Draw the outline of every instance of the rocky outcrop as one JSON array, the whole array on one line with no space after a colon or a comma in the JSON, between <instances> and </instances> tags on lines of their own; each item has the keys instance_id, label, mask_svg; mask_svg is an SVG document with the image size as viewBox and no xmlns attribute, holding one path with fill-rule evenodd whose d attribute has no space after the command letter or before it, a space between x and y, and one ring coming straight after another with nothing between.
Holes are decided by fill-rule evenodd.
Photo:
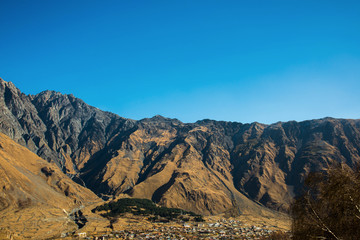
<instances>
[{"instance_id":1,"label":"rocky outcrop","mask_svg":"<svg viewBox=\"0 0 360 240\"><path fill-rule=\"evenodd\" d=\"M248 133L256 135L244 139L244 134L236 138L236 147L233 152L233 163L234 167L233 172L235 186L240 190L247 193L250 198L258 201L269 207L283 210L288 209L289 203L294 195L300 193L303 181L309 172L323 170L334 164L341 162L347 163L351 166L355 166L360 161L359 120L349 120L325 118L325 119L297 122L278 123L267 126L259 127L253 124L249 126Z\"/></svg>"},{"instance_id":2,"label":"rocky outcrop","mask_svg":"<svg viewBox=\"0 0 360 240\"><path fill-rule=\"evenodd\" d=\"M22 93L10 82L6 82L0 78L0 128L3 133L9 136L17 142L25 146L46 160L55 162L64 172L72 176L76 175L91 156L103 148L110 139L115 135L133 127L134 121L122 118L114 114L102 111L85 103L71 95L65 95L52 91L46 91L34 96L28 96Z\"/></svg>"},{"instance_id":3,"label":"rocky outcrop","mask_svg":"<svg viewBox=\"0 0 360 240\"><path fill-rule=\"evenodd\" d=\"M300 192L305 176L311 171L321 171L334 164L344 162L353 166L360 160L359 121L355 120L327 119L299 122L278 123L272 125L231 123L206 120L191 124L184 124L176 120L156 118L141 120L137 125L137 129L125 137L115 138L104 151L102 157L92 159L99 165L89 165L90 171L81 173L84 179L95 192L111 195L116 195L125 192L133 196L150 198L164 205L174 207L184 207L193 211L209 213L219 213L238 206L239 197L234 196L240 193L272 209L287 211L293 197Z\"/></svg>"},{"instance_id":4,"label":"rocky outcrop","mask_svg":"<svg viewBox=\"0 0 360 240\"><path fill-rule=\"evenodd\" d=\"M45 136L45 140L49 147L57 156L57 161L60 162L64 171L71 174L76 174L93 155L105 147L108 141L115 135L126 131L132 128L135 122L131 120L125 119L111 113L102 111L88 105L81 100L76 98L72 95L65 95L52 91L46 91L32 97L32 102L37 110L40 118L46 126ZM39 156L49 158L45 152L39 152Z\"/></svg>"},{"instance_id":5,"label":"rocky outcrop","mask_svg":"<svg viewBox=\"0 0 360 240\"><path fill-rule=\"evenodd\" d=\"M311 171L319 171L341 161L353 166L360 160L360 121L328 118L299 122L295 121L268 125L257 123L246 124L231 122L204 120L193 123L183 123L176 119L170 119L159 116L138 121L126 119L90 106L71 95L65 95L51 91L46 91L34 96L23 95L13 84L0 80L0 131L6 134L48 161L53 161L67 174L102 197L109 198L125 194L135 197L147 198L169 207L177 207L205 214L215 214L219 213L238 214L255 208L259 212L258 206L263 205L275 210L286 211L294 195L300 192L305 176Z\"/></svg>"}]
</instances>

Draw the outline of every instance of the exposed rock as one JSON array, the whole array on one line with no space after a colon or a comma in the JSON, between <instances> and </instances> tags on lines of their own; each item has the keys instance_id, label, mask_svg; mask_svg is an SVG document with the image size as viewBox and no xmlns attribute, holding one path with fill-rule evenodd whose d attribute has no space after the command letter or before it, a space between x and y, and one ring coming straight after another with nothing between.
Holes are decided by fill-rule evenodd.
<instances>
[{"instance_id":1,"label":"exposed rock","mask_svg":"<svg viewBox=\"0 0 360 240\"><path fill-rule=\"evenodd\" d=\"M50 177L54 172L54 170L48 167L43 167L42 169L41 167L41 172L43 172L44 173L46 177Z\"/></svg>"},{"instance_id":2,"label":"exposed rock","mask_svg":"<svg viewBox=\"0 0 360 240\"><path fill-rule=\"evenodd\" d=\"M66 173L70 175L76 175L77 173L90 158L94 154L103 148L109 140L115 135L132 127L134 121L125 119L111 113L102 111L86 104L81 100L76 98L72 95L63 95L57 92L51 91L46 91L34 96L27 96L21 92L10 82L6 82L0 78L0 128L2 132L9 136L17 142L27 147L41 157L49 161L53 161Z\"/></svg>"},{"instance_id":3,"label":"exposed rock","mask_svg":"<svg viewBox=\"0 0 360 240\"><path fill-rule=\"evenodd\" d=\"M257 123L246 124L208 120L204 120L193 123L183 123L176 119L170 119L159 116L138 121L126 119L90 106L71 95L65 95L52 91L46 91L34 96L25 96L13 84L0 80L0 131L6 134L48 161L53 161L66 173L76 181L91 189L101 197L115 197L125 193L131 196L151 199L168 207L177 207L205 214L213 214L227 212L238 214L261 205L277 210L286 211L294 195L299 193L306 175L311 171L319 171L339 162L344 162L353 167L360 159L360 121L328 118L299 122L293 121L268 125Z\"/></svg>"}]
</instances>

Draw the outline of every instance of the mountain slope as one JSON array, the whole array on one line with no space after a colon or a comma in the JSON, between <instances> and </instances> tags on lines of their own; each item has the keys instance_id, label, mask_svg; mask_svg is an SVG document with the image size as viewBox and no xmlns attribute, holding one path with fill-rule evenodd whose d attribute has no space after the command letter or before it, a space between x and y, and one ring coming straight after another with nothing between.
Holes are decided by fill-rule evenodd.
<instances>
[{"instance_id":1,"label":"mountain slope","mask_svg":"<svg viewBox=\"0 0 360 240\"><path fill-rule=\"evenodd\" d=\"M27 147L41 157L49 161L53 161L66 173L74 176L87 160L95 153L103 148L108 140L116 133L125 131L133 126L134 121L125 119L111 113L102 111L85 103L71 95L65 95L52 91L45 91L35 96L28 96L22 93L10 82L6 82L0 78L0 127L2 132L9 136L17 142Z\"/></svg>"},{"instance_id":2,"label":"mountain slope","mask_svg":"<svg viewBox=\"0 0 360 240\"><path fill-rule=\"evenodd\" d=\"M325 119L301 122L278 123L274 125L229 123L206 120L191 124L184 124L176 120L155 117L138 122L137 129L127 136L122 136L111 141L100 157L96 157L83 169L82 176L93 191L110 195L115 195L126 192L132 196L150 198L169 207L182 207L190 210L209 214L213 214L236 208L241 212L241 198L233 197L244 194L251 199L259 202L273 209L285 211L289 208L293 196L300 191L305 176L311 171L319 171L339 162L344 162L353 166L359 161L360 133L358 120Z\"/></svg>"},{"instance_id":3,"label":"mountain slope","mask_svg":"<svg viewBox=\"0 0 360 240\"><path fill-rule=\"evenodd\" d=\"M263 211L257 207L263 205L276 210L287 211L293 196L299 193L305 176L311 171L319 171L339 162L344 162L353 167L360 159L360 121L328 118L301 122L293 121L268 125L257 123L246 124L231 122L204 120L193 123L183 123L176 119L170 119L159 116L138 121L126 119L90 106L71 95L65 95L51 91L46 91L34 96L28 96L22 93L11 83L0 80L0 131L4 133L45 159L58 165L63 172L104 198L119 196L123 194L151 199L168 207L176 207L205 214L229 213L234 215L252 211L256 214Z\"/></svg>"},{"instance_id":4,"label":"mountain slope","mask_svg":"<svg viewBox=\"0 0 360 240\"><path fill-rule=\"evenodd\" d=\"M47 162L25 148L19 145L5 135L0 133L0 227L8 229L24 237L28 236L31 237L36 231L37 239L41 236L44 238L58 235L62 232L66 232L77 228L76 224L70 219L68 214L72 209L95 202L100 201L96 195L75 183L59 170L56 165Z\"/></svg>"}]
</instances>

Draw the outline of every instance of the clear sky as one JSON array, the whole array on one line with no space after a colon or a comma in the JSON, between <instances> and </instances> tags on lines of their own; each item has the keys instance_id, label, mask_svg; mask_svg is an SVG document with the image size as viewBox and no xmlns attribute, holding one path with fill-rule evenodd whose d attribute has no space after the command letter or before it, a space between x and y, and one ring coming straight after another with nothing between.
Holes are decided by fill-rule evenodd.
<instances>
[{"instance_id":1,"label":"clear sky","mask_svg":"<svg viewBox=\"0 0 360 240\"><path fill-rule=\"evenodd\" d=\"M26 94L35 94L47 89L75 95L91 105L133 119L151 117L158 114L188 122L207 118L226 121L271 123L279 121L302 120L326 117L360 118L360 1L335 0L251 0L245 1L201 0L103 0L99 1L85 0L0 0L0 77L12 82Z\"/></svg>"}]
</instances>

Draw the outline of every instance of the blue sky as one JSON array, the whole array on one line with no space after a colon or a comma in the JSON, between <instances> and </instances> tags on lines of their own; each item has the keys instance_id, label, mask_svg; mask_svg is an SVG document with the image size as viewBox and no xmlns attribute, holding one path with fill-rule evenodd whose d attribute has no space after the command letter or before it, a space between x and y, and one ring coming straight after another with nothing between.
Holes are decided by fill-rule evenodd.
<instances>
[{"instance_id":1,"label":"blue sky","mask_svg":"<svg viewBox=\"0 0 360 240\"><path fill-rule=\"evenodd\" d=\"M0 77L7 81L11 81L26 94L35 94L47 89L75 95L91 105L133 119L151 117L157 114L190 122L206 118L229 121L273 123L279 121L302 120L326 117L360 118L360 1L304 0L205 1L169 0L160 1L140 0L93 1L89 0L42 0L0 0Z\"/></svg>"}]
</instances>

